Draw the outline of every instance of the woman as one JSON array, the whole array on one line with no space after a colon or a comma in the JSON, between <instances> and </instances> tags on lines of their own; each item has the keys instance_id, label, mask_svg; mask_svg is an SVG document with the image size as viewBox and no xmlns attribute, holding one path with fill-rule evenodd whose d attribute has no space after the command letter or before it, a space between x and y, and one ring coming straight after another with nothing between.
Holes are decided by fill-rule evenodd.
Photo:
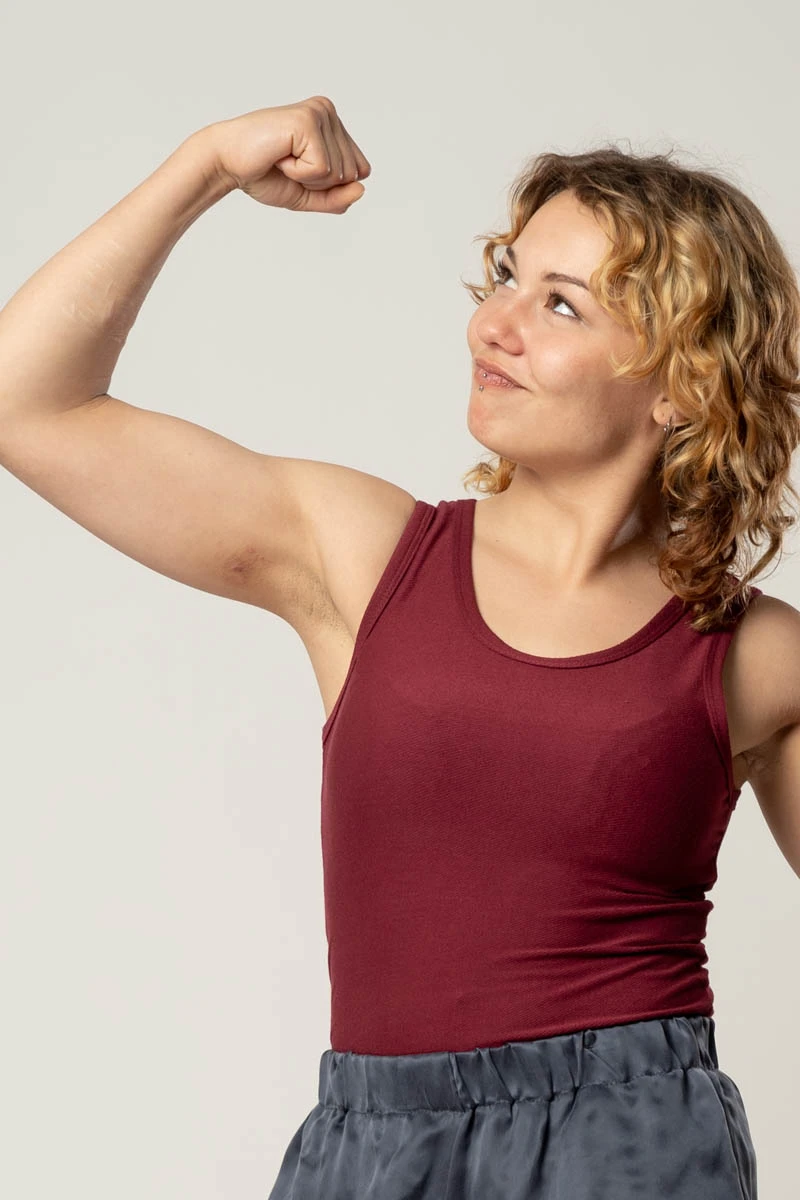
<instances>
[{"instance_id":1,"label":"woman","mask_svg":"<svg viewBox=\"0 0 800 1200\"><path fill-rule=\"evenodd\" d=\"M465 477L489 497L427 503L381 479L331 464L257 454L194 424L124 403L107 392L113 368L140 305L176 240L204 210L236 188L269 206L341 214L362 195L370 166L325 96L220 122L193 135L149 178L48 262L10 299L0 321L0 378L9 380L0 408L0 461L23 482L116 548L174 579L278 613L299 632L317 673L324 701L322 827L332 1000L331 1047L321 1054L318 1099L287 1148L271 1199L578 1200L668 1196L683 1200L756 1198L756 1160L741 1094L719 1066L703 939L720 844L745 779L751 783L786 858L800 875L796 798L800 791L800 613L749 583L781 548L791 455L799 440L797 357L800 296L786 257L758 208L722 177L611 149L534 158L513 188L510 230L486 240L484 286L467 285L478 304L467 331L474 372L467 419L473 435L498 457ZM733 571L745 538L768 540L757 563Z\"/></svg>"}]
</instances>

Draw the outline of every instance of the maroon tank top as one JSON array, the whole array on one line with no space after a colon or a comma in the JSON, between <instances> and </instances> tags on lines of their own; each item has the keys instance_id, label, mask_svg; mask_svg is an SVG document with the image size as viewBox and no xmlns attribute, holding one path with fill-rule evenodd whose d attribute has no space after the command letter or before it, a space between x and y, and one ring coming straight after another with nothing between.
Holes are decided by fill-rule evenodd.
<instances>
[{"instance_id":1,"label":"maroon tank top","mask_svg":"<svg viewBox=\"0 0 800 1200\"><path fill-rule=\"evenodd\" d=\"M737 800L721 676L724 655L736 627L702 635L691 629L689 608L675 595L636 633L614 647L573 657L549 658L514 650L491 631L476 606L471 561L475 497L432 504L418 500L364 613L343 687L322 730L322 852L333 1049L377 1055L470 1049L674 1014L714 1013L704 941L718 851Z\"/></svg>"}]
</instances>

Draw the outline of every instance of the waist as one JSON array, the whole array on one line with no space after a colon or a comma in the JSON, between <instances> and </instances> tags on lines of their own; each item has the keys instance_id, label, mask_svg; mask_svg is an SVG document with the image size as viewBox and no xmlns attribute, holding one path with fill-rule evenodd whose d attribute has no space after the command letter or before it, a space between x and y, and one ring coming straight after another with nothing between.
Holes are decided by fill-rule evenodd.
<instances>
[{"instance_id":1,"label":"waist","mask_svg":"<svg viewBox=\"0 0 800 1200\"><path fill-rule=\"evenodd\" d=\"M595 1027L539 1039L511 1041L496 1046L462 1051L438 1051L419 1054L375 1055L324 1050L320 1061L319 1102L323 1105L375 1112L396 1112L414 1110L465 1110L481 1104L510 1103L550 1099L559 1093L594 1084L624 1083L639 1076L699 1067L707 1070L718 1069L714 1017L709 1015L673 1014L659 1018Z\"/></svg>"},{"instance_id":2,"label":"waist","mask_svg":"<svg viewBox=\"0 0 800 1200\"><path fill-rule=\"evenodd\" d=\"M673 1014L712 1015L714 997L705 965L707 958L703 943L612 952L566 950L548 953L510 949L490 955L476 953L475 946L452 947L432 957L418 952L407 957L387 936L382 953L363 953L363 945L352 947L349 955L333 941L328 958L331 983L331 1048L335 1051L377 1055L418 1054L447 1051L454 1052L568 1034L584 1029L662 1018Z\"/></svg>"}]
</instances>

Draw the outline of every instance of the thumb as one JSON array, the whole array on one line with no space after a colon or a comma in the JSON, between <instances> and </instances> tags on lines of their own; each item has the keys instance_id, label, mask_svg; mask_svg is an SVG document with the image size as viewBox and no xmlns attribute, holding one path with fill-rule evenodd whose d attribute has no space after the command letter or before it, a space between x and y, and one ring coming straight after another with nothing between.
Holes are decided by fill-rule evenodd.
<instances>
[{"instance_id":1,"label":"thumb","mask_svg":"<svg viewBox=\"0 0 800 1200\"><path fill-rule=\"evenodd\" d=\"M358 181L352 181L346 184L340 185L334 190L342 194L342 201L351 204L362 197L366 189L362 183Z\"/></svg>"},{"instance_id":2,"label":"thumb","mask_svg":"<svg viewBox=\"0 0 800 1200\"><path fill-rule=\"evenodd\" d=\"M334 212L348 208L363 196L365 189L364 185L357 181L352 181L345 184L338 185L323 191L313 190L310 194L315 204L319 204L321 211Z\"/></svg>"}]
</instances>

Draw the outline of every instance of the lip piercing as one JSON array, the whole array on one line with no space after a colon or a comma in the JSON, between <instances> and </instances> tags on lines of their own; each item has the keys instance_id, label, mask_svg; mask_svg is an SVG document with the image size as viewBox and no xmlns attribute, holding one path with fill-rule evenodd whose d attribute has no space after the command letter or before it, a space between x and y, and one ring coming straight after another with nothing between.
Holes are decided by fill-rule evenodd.
<instances>
[{"instance_id":1,"label":"lip piercing","mask_svg":"<svg viewBox=\"0 0 800 1200\"><path fill-rule=\"evenodd\" d=\"M478 389L480 393L484 390L484 386L480 384ZM485 372L482 372L484 380L486 377L487 379L487 372L483 371Z\"/></svg>"}]
</instances>

